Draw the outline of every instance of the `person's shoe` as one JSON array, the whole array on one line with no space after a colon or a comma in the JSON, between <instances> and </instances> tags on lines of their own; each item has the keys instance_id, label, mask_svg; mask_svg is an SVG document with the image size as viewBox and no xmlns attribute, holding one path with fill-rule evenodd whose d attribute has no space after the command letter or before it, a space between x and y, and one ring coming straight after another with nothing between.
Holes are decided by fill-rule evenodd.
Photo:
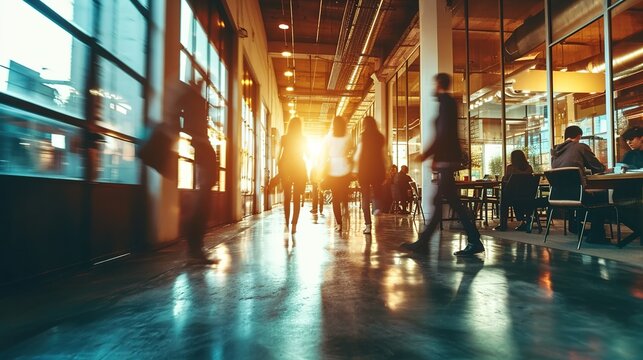
<instances>
[{"instance_id":1,"label":"person's shoe","mask_svg":"<svg viewBox=\"0 0 643 360\"><path fill-rule=\"evenodd\" d=\"M507 231L507 226L505 225L499 225L495 227L494 226L493 230L498 231Z\"/></svg>"},{"instance_id":2,"label":"person's shoe","mask_svg":"<svg viewBox=\"0 0 643 360\"><path fill-rule=\"evenodd\" d=\"M371 234L372 229L372 225L370 224L366 225L365 226L365 227L363 231L363 234Z\"/></svg>"},{"instance_id":3,"label":"person's shoe","mask_svg":"<svg viewBox=\"0 0 643 360\"><path fill-rule=\"evenodd\" d=\"M519 226L514 229L516 231L527 231L529 228L529 226L527 222L522 222Z\"/></svg>"},{"instance_id":4,"label":"person's shoe","mask_svg":"<svg viewBox=\"0 0 643 360\"><path fill-rule=\"evenodd\" d=\"M423 254L427 254L428 252L428 244L423 244L418 241L417 241L413 243L403 243L400 245L400 249L404 251Z\"/></svg>"},{"instance_id":5,"label":"person's shoe","mask_svg":"<svg viewBox=\"0 0 643 360\"><path fill-rule=\"evenodd\" d=\"M454 252L455 257L456 256L468 256L484 252L485 250L483 245L481 244L468 244L465 248L465 249Z\"/></svg>"},{"instance_id":6,"label":"person's shoe","mask_svg":"<svg viewBox=\"0 0 643 360\"><path fill-rule=\"evenodd\" d=\"M311 208L310 213L315 214L317 214L317 210L313 209L312 210Z\"/></svg>"},{"instance_id":7,"label":"person's shoe","mask_svg":"<svg viewBox=\"0 0 643 360\"><path fill-rule=\"evenodd\" d=\"M342 226L338 224L338 225L335 226L335 231L341 233L342 231Z\"/></svg>"},{"instance_id":8,"label":"person's shoe","mask_svg":"<svg viewBox=\"0 0 643 360\"><path fill-rule=\"evenodd\" d=\"M216 264L220 261L217 259L209 258L204 254L199 254L197 255L191 255L189 256L187 261L188 265L211 265Z\"/></svg>"},{"instance_id":9,"label":"person's shoe","mask_svg":"<svg viewBox=\"0 0 643 360\"><path fill-rule=\"evenodd\" d=\"M291 233L294 234L296 233L297 224L291 224Z\"/></svg>"}]
</instances>

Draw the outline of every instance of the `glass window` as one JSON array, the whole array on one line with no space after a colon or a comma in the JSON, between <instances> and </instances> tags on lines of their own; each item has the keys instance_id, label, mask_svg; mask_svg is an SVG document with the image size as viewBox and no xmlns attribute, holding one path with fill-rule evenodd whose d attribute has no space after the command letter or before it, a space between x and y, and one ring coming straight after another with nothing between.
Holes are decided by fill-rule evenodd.
<instances>
[{"instance_id":1,"label":"glass window","mask_svg":"<svg viewBox=\"0 0 643 360\"><path fill-rule=\"evenodd\" d=\"M87 58L88 48L65 31L22 1L7 0L0 2L0 60L0 92L7 93L49 108L69 114L84 119L85 83L87 71Z\"/></svg>"},{"instance_id":2,"label":"glass window","mask_svg":"<svg viewBox=\"0 0 643 360\"><path fill-rule=\"evenodd\" d=\"M9 107L0 105L0 174L42 176L59 178L80 179L84 176L82 130L77 128L34 115Z\"/></svg>"},{"instance_id":3,"label":"glass window","mask_svg":"<svg viewBox=\"0 0 643 360\"><path fill-rule=\"evenodd\" d=\"M397 85L397 80L395 74L392 79L388 83L388 92L387 90L388 97L387 101L388 117L389 122L388 124L389 138L388 136L390 142L389 147L391 150L391 155L393 164L398 165L399 163L398 148L397 144L398 140L397 129L397 97L396 93Z\"/></svg>"},{"instance_id":4,"label":"glass window","mask_svg":"<svg viewBox=\"0 0 643 360\"><path fill-rule=\"evenodd\" d=\"M208 63L207 58L207 54L209 45L207 35L205 31L201 25L197 21L196 28L196 37L195 50L194 55L197 62L201 65L203 69L207 69Z\"/></svg>"},{"instance_id":5,"label":"glass window","mask_svg":"<svg viewBox=\"0 0 643 360\"><path fill-rule=\"evenodd\" d=\"M193 29L194 15L191 9L186 0L181 0L181 30L180 39L181 43L187 50L190 54L194 51L193 46L194 42L193 38L194 34Z\"/></svg>"},{"instance_id":6,"label":"glass window","mask_svg":"<svg viewBox=\"0 0 643 360\"><path fill-rule=\"evenodd\" d=\"M581 27L589 22L603 11L603 0L569 0L567 1L551 1L551 13L552 39L554 42L566 36L571 32Z\"/></svg>"},{"instance_id":7,"label":"glass window","mask_svg":"<svg viewBox=\"0 0 643 360\"><path fill-rule=\"evenodd\" d=\"M93 35L92 23L94 14L94 4L93 0L43 0L41 1L65 19L76 25L90 35Z\"/></svg>"},{"instance_id":8,"label":"glass window","mask_svg":"<svg viewBox=\"0 0 643 360\"><path fill-rule=\"evenodd\" d=\"M396 102L397 122L396 126L397 144L398 168L404 165L408 165L408 145L407 122L407 80L406 63L403 68L398 71L397 77ZM411 177L414 174L408 173Z\"/></svg>"},{"instance_id":9,"label":"glass window","mask_svg":"<svg viewBox=\"0 0 643 360\"><path fill-rule=\"evenodd\" d=\"M99 41L103 46L126 64L134 69L138 74L143 74L145 69L146 27L146 20L130 0L102 1Z\"/></svg>"},{"instance_id":10,"label":"glass window","mask_svg":"<svg viewBox=\"0 0 643 360\"><path fill-rule=\"evenodd\" d=\"M141 134L143 126L143 110L142 85L106 59L99 59L98 70L99 89L92 89L90 93L99 98L99 111L97 115L97 124L104 127L138 138Z\"/></svg>"},{"instance_id":11,"label":"glass window","mask_svg":"<svg viewBox=\"0 0 643 360\"><path fill-rule=\"evenodd\" d=\"M135 154L135 144L108 136L104 136L104 141L100 142L98 148L100 155L100 160L97 165L97 181L100 182L135 184L139 183L139 176L140 170L139 161Z\"/></svg>"},{"instance_id":12,"label":"glass window","mask_svg":"<svg viewBox=\"0 0 643 360\"><path fill-rule=\"evenodd\" d=\"M505 84L506 154L507 164L511 164L511 153L516 150L522 150L536 173L549 169L550 160L549 135L549 123L546 110L547 96L544 34L537 41L533 41L532 33L537 30L533 25L536 18L538 23L544 23L544 4L542 0L524 0L519 3L506 1L504 5L505 76ZM528 87L524 85L526 80L533 80Z\"/></svg>"},{"instance_id":13,"label":"glass window","mask_svg":"<svg viewBox=\"0 0 643 360\"><path fill-rule=\"evenodd\" d=\"M564 141L564 131L567 126L578 125L583 131L582 141L590 146L597 157L603 164L607 164L607 140L605 108L605 73L603 43L603 19L601 18L556 45L552 49L553 82L554 98L554 145Z\"/></svg>"},{"instance_id":14,"label":"glass window","mask_svg":"<svg viewBox=\"0 0 643 360\"><path fill-rule=\"evenodd\" d=\"M458 134L462 150L466 153L468 159L469 147L469 124L467 118L467 92L465 79L466 61L466 52L464 6L457 6L453 14L452 19L453 76L452 83L452 94L458 106ZM460 171L457 175L459 179L463 179L464 176L468 176L468 170Z\"/></svg>"},{"instance_id":15,"label":"glass window","mask_svg":"<svg viewBox=\"0 0 643 360\"><path fill-rule=\"evenodd\" d=\"M188 83L192 78L192 65L189 58L188 57L182 49L180 52L180 65L179 80L184 81L182 82Z\"/></svg>"},{"instance_id":16,"label":"glass window","mask_svg":"<svg viewBox=\"0 0 643 360\"><path fill-rule=\"evenodd\" d=\"M470 99L469 109L470 115L471 167L471 179L479 179L489 176L497 176L502 174L504 170L502 159L502 129L501 116L502 106L501 102L500 49L500 25L498 19L498 1L494 0L469 1L469 29Z\"/></svg>"},{"instance_id":17,"label":"glass window","mask_svg":"<svg viewBox=\"0 0 643 360\"><path fill-rule=\"evenodd\" d=\"M407 76L408 86L408 93L407 99L408 103L407 112L408 126L407 135L408 133L409 165L409 174L415 181L421 184L421 163L416 160L416 156L420 154L422 150L420 123L420 68L419 47L408 60Z\"/></svg>"},{"instance_id":18,"label":"glass window","mask_svg":"<svg viewBox=\"0 0 643 360\"><path fill-rule=\"evenodd\" d=\"M619 137L627 128L635 125L643 127L643 65L643 46L640 40L643 36L643 22L640 17L643 12L643 1L637 0L635 1L627 1L612 10L612 58L614 113L615 124L616 154L616 162L620 162L625 154L631 148Z\"/></svg>"}]
</instances>

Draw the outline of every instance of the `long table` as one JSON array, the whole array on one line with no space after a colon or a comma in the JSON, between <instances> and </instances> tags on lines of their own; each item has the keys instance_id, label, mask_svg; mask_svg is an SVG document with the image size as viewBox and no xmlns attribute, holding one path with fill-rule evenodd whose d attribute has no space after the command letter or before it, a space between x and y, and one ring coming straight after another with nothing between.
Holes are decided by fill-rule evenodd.
<instances>
[{"instance_id":1,"label":"long table","mask_svg":"<svg viewBox=\"0 0 643 360\"><path fill-rule=\"evenodd\" d=\"M643 173L639 172L630 172L632 173L612 174L590 175L586 177L588 189L639 189L641 196L639 206L643 206ZM637 238L642 236L639 232L635 231L619 242L617 246L621 248L625 246ZM643 211L640 210L641 218L638 223L643 224ZM641 241L641 245L643 245L643 238Z\"/></svg>"}]
</instances>

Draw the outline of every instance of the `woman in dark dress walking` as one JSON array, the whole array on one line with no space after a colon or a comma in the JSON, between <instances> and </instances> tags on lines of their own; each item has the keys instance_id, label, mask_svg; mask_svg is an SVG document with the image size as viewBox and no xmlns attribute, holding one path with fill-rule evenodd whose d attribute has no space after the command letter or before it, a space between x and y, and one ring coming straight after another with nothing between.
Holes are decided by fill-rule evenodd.
<instances>
[{"instance_id":1,"label":"woman in dark dress walking","mask_svg":"<svg viewBox=\"0 0 643 360\"><path fill-rule=\"evenodd\" d=\"M372 198L374 201L373 207L376 211L382 196L382 184L385 179L385 161L384 152L385 140L383 135L379 131L375 119L371 116L366 116L362 121L362 126L363 130L356 154L358 169L358 179L362 195L362 207L365 223L364 234L370 234L372 230L372 226L370 204Z\"/></svg>"},{"instance_id":2,"label":"woman in dark dress walking","mask_svg":"<svg viewBox=\"0 0 643 360\"><path fill-rule=\"evenodd\" d=\"M288 231L288 224L291 223L290 230L292 234L296 233L296 228L300 211L300 205L301 197L305 189L307 178L306 165L304 160L304 156L306 149L306 141L303 135L302 128L302 123L300 118L296 117L289 120L287 133L281 139L281 149L278 164L279 170L279 174L284 192L284 201L285 231ZM290 219L290 209L291 197L293 204L292 219Z\"/></svg>"}]
</instances>

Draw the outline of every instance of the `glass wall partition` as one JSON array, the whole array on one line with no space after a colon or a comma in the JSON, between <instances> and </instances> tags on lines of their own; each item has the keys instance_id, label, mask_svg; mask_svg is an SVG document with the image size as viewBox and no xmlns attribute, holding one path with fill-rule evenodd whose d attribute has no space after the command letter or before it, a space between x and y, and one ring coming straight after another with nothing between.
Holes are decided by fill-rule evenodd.
<instances>
[{"instance_id":1,"label":"glass wall partition","mask_svg":"<svg viewBox=\"0 0 643 360\"><path fill-rule=\"evenodd\" d=\"M634 1L625 1L619 4L610 11L612 27L611 31L612 51L612 66L613 98L615 129L614 136L616 140L615 162L621 161L626 152L630 150L626 143L619 136L628 128L634 126L643 126L643 4L641 0Z\"/></svg>"},{"instance_id":2,"label":"glass wall partition","mask_svg":"<svg viewBox=\"0 0 643 360\"><path fill-rule=\"evenodd\" d=\"M505 115L506 153L507 165L511 162L511 153L516 150L523 151L535 172L541 172L549 168L550 159L549 124L547 114L545 40L544 26L545 22L544 9L544 2L540 0L525 0L520 2L503 1L503 39L504 43L503 54L505 77L505 103L504 107Z\"/></svg>"},{"instance_id":3,"label":"glass wall partition","mask_svg":"<svg viewBox=\"0 0 643 360\"><path fill-rule=\"evenodd\" d=\"M188 82L204 79L206 85L203 90L203 95L208 103L208 111L207 126L210 143L217 153L220 165L219 181L211 190L223 192L226 188L226 181L228 134L228 71L229 55L226 51L229 47L229 36L227 32L228 27L222 17L222 11L212 3L202 12L210 16L202 18L197 18L190 2L186 0L181 0L180 40L181 46L179 57L179 81ZM178 187L185 189L194 189L197 185L194 180L196 176L194 164L194 151L191 145L191 137L187 134L181 133L179 144L179 178Z\"/></svg>"},{"instance_id":4,"label":"glass wall partition","mask_svg":"<svg viewBox=\"0 0 643 360\"><path fill-rule=\"evenodd\" d=\"M102 182L136 184L140 182L140 164L135 156L137 140L144 134L144 106L143 91L145 87L149 14L147 3L134 0L102 1L31 1L5 0L0 3L0 121L0 174L71 178ZM90 151L97 156L86 156Z\"/></svg>"}]
</instances>

